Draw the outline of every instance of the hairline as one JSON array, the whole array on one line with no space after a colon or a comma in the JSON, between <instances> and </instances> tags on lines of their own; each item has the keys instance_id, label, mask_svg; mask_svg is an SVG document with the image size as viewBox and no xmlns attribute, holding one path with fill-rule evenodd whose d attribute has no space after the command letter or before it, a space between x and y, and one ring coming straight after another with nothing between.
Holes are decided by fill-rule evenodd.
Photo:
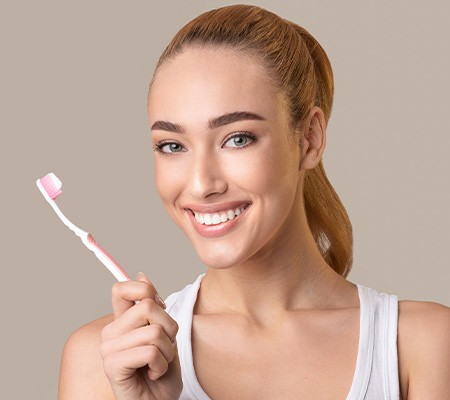
<instances>
[{"instance_id":1,"label":"hairline","mask_svg":"<svg viewBox=\"0 0 450 400\"><path fill-rule=\"evenodd\" d=\"M170 62L189 49L198 49L213 48L231 50L240 53L256 64L267 77L267 81L271 86L274 91L275 96L282 102L282 106L287 110L290 128L297 131L292 119L289 97L287 92L280 83L275 71L258 51L257 49L242 45L238 43L234 44L226 43L220 43L208 42L204 43L197 41L193 41L183 44L171 54L158 62L149 85L147 95L147 110L148 108L148 101L151 88L159 71L163 68L165 64Z\"/></svg>"}]
</instances>

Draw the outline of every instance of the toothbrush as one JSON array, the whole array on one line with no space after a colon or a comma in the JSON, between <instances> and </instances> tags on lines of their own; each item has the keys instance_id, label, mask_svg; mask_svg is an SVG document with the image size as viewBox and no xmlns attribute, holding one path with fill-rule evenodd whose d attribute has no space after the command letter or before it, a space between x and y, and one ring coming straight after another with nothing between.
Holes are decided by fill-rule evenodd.
<instances>
[{"instance_id":1,"label":"toothbrush","mask_svg":"<svg viewBox=\"0 0 450 400\"><path fill-rule=\"evenodd\" d=\"M107 251L98 244L90 233L84 231L71 222L61 211L54 200L62 193L62 182L57 178L55 174L51 172L41 178L37 179L36 184L44 197L54 210L63 223L78 236L86 247L93 252L96 256L113 275L120 282L130 280L129 276L111 256L107 252Z\"/></svg>"}]
</instances>

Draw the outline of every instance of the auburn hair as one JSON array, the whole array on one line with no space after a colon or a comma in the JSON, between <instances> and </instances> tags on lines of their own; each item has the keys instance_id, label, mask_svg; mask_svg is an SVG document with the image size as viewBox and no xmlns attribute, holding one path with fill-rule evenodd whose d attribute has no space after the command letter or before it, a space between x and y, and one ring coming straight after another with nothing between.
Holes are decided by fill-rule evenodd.
<instances>
[{"instance_id":1,"label":"auburn hair","mask_svg":"<svg viewBox=\"0 0 450 400\"><path fill-rule=\"evenodd\" d=\"M318 106L323 110L327 125L332 110L334 90L334 80L330 61L321 45L306 29L267 10L257 6L238 4L210 10L196 17L178 31L161 55L157 63L150 88L158 70L166 61L173 58L191 45L204 46L223 46L256 56L261 60L274 84L284 93L289 109L291 127L295 131L306 118L313 107ZM345 278L351 270L353 258L353 243L352 226L347 213L339 197L327 177L321 160L316 167L305 172L303 194L304 206L308 224L319 250L327 264Z\"/></svg>"}]
</instances>

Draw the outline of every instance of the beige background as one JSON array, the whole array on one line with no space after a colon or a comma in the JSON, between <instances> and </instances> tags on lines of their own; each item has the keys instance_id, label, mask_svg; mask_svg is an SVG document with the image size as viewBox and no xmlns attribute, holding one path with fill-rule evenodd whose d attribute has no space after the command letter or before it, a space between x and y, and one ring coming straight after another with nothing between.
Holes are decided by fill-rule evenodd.
<instances>
[{"instance_id":1,"label":"beige background","mask_svg":"<svg viewBox=\"0 0 450 400\"><path fill-rule=\"evenodd\" d=\"M165 213L154 188L151 150L146 115L146 91L156 60L174 33L198 13L233 2L219 1L50 1L1 3L1 123L2 225L1 355L3 367L1 397L11 399L55 399L60 355L66 337L79 325L111 311L109 290L115 279L59 220L35 186L35 180L52 170L63 182L63 194L57 201L64 213L81 227L89 231L134 276L140 269L146 272L163 297L185 286L205 270L187 240ZM355 243L354 266L348 279L408 299L432 301L450 305L448 249L450 245L449 131L450 9L447 1L371 1L281 1L253 1L307 28L325 48L334 67L336 90L334 110L329 125L324 164L330 179L346 206L354 228Z\"/></svg>"}]
</instances>

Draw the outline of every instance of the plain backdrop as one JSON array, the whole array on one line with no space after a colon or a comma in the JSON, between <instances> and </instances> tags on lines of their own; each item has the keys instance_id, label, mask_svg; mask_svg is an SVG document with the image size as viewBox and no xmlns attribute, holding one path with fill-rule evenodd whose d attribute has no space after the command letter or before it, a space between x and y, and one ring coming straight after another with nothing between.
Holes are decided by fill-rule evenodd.
<instances>
[{"instance_id":1,"label":"plain backdrop","mask_svg":"<svg viewBox=\"0 0 450 400\"><path fill-rule=\"evenodd\" d=\"M205 269L188 241L167 215L154 188L152 157L146 111L146 93L158 57L175 33L192 18L209 9L233 3L225 1L40 1L2 2L0 15L1 67L1 172L2 176L1 239L2 268L1 317L2 399L56 399L61 350L68 335L80 325L111 311L110 289L115 279L61 222L36 188L35 180L52 171L63 181L63 192L57 202L70 220L91 233L134 277L139 270L146 272L163 298L194 280ZM450 213L449 158L450 56L450 7L447 1L268 1L253 2L305 27L322 44L332 62L336 88L332 115L328 126L324 165L330 180L347 208L354 230L354 265L348 279L384 292L397 294L400 299L431 301L450 305L449 238Z\"/></svg>"}]
</instances>

